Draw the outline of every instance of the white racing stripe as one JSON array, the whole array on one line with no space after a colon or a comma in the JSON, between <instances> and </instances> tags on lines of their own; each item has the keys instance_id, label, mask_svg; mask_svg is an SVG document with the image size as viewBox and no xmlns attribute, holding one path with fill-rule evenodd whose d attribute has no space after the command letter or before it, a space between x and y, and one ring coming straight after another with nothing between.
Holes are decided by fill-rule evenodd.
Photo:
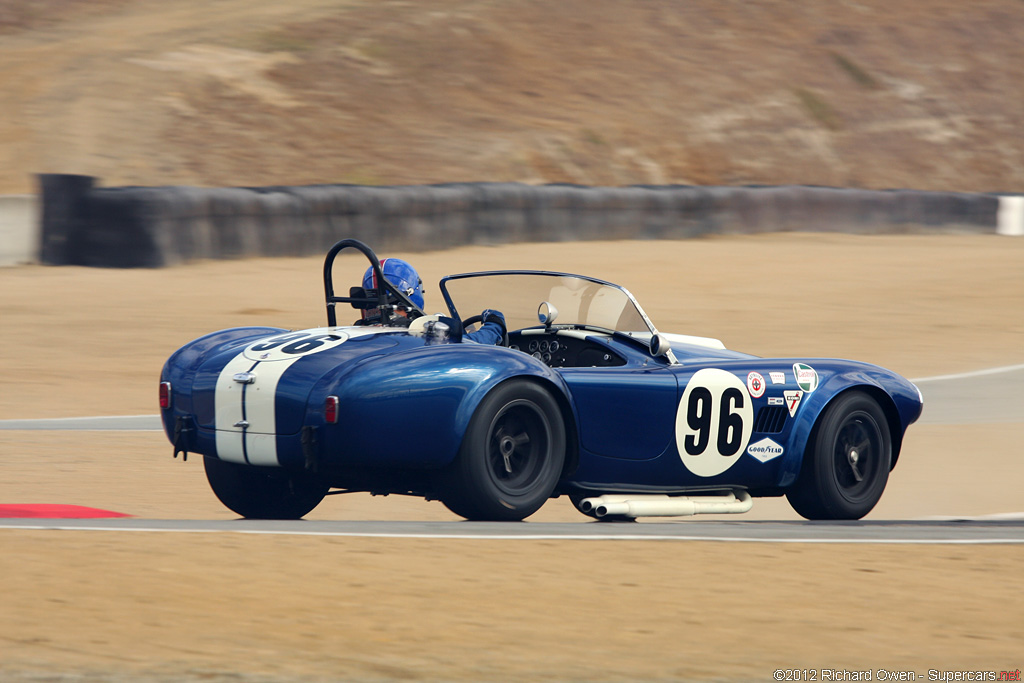
<instances>
[{"instance_id":1,"label":"white racing stripe","mask_svg":"<svg viewBox=\"0 0 1024 683\"><path fill-rule=\"evenodd\" d=\"M215 422L217 455L220 459L243 464L247 462L243 445L242 436L245 430L235 426L243 417L243 396L246 386L233 380L235 374L247 371L256 364L241 353L225 365L218 378L215 391Z\"/></svg>"},{"instance_id":2,"label":"white racing stripe","mask_svg":"<svg viewBox=\"0 0 1024 683\"><path fill-rule=\"evenodd\" d=\"M284 372L303 356L299 355L266 362L252 360L243 352L230 361L221 372L216 385L215 414L216 445L219 458L234 462L275 466L279 465L276 447L276 415L275 402L278 384ZM234 380L234 374L247 371L256 376L251 384L244 384ZM247 427L236 426L243 420L248 423Z\"/></svg>"},{"instance_id":3,"label":"white racing stripe","mask_svg":"<svg viewBox=\"0 0 1024 683\"><path fill-rule=\"evenodd\" d=\"M240 353L225 365L216 382L215 408L216 450L219 458L233 462L273 466L280 465L276 448L276 397L278 385L284 373L297 361L306 356L333 348L354 337L376 334L395 329L380 327L358 327L354 328L320 328L276 334L252 342ZM234 380L235 374L249 371L256 377L250 384ZM290 338L287 343L272 344L277 339ZM263 345L271 345L269 349L253 350Z\"/></svg>"}]
</instances>

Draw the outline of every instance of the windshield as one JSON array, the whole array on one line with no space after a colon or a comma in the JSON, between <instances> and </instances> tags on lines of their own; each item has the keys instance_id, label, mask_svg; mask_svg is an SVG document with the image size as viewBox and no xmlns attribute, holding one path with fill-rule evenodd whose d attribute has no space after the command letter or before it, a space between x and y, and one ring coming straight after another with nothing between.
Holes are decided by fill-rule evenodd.
<instances>
[{"instance_id":1,"label":"windshield","mask_svg":"<svg viewBox=\"0 0 1024 683\"><path fill-rule=\"evenodd\" d=\"M577 275L532 271L500 271L449 276L441 281L441 290L452 311L453 316L465 319L489 308L503 312L509 331L539 325L537 311L541 302L547 302L557 309L556 326L580 326L626 332L656 332L652 324L629 292L617 285Z\"/></svg>"}]
</instances>

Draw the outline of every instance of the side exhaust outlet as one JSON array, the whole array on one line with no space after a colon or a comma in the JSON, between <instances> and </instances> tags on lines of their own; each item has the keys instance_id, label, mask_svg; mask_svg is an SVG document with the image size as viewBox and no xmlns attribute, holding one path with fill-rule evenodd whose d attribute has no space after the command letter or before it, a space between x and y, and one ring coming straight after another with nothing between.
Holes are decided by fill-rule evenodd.
<instances>
[{"instance_id":1,"label":"side exhaust outlet","mask_svg":"<svg viewBox=\"0 0 1024 683\"><path fill-rule=\"evenodd\" d=\"M749 511L753 505L751 496L744 489L720 493L690 496L608 494L584 499L580 504L580 509L584 512L592 512L598 519L611 515L631 518L692 516L700 514L737 514Z\"/></svg>"}]
</instances>

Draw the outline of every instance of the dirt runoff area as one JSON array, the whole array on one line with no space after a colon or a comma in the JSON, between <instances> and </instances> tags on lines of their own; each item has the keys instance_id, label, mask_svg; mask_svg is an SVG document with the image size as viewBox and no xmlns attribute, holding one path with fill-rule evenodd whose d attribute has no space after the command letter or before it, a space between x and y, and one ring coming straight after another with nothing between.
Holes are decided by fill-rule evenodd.
<instances>
[{"instance_id":1,"label":"dirt runoff area","mask_svg":"<svg viewBox=\"0 0 1024 683\"><path fill-rule=\"evenodd\" d=\"M818 545L706 542L428 540L0 529L0 679L17 681L620 680L772 680L776 669L809 669L818 677L868 671L878 681L889 672L1015 671L1024 665L1024 548L1014 545ZM446 273L501 267L547 268L590 273L628 286L663 330L719 337L730 347L760 355L837 356L872 361L916 378L1024 362L1024 240L991 236L852 236L784 234L689 241L519 245L408 255L430 284ZM252 323L306 328L324 321L319 258L199 263L160 271L22 267L0 270L0 418L154 414L159 367L174 349L206 331ZM175 460L161 433L0 431L0 503L67 503L107 508L146 518L231 519L209 491L199 459ZM1021 511L1023 420L1011 423L914 426L873 520ZM326 500L309 518L454 520L440 504L410 499L343 496ZM589 521L559 498L528 521ZM760 500L748 519L795 519L784 500ZM427 288L428 309L440 302L435 284Z\"/></svg>"}]
</instances>

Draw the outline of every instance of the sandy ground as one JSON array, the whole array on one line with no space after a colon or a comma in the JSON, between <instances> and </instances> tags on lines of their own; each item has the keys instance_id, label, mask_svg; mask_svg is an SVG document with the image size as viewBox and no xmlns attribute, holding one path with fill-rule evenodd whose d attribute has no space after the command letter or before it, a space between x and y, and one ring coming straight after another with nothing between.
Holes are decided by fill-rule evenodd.
<instances>
[{"instance_id":1,"label":"sandy ground","mask_svg":"<svg viewBox=\"0 0 1024 683\"><path fill-rule=\"evenodd\" d=\"M0 531L0 680L771 680L775 668L905 670L1012 670L1024 663L1022 547L1016 546L813 546L707 543L425 541L46 531ZM1024 361L1024 240L991 236L855 236L783 234L676 242L515 245L410 255L429 284L445 273L496 267L554 268L598 275L630 287L663 330L720 337L730 347L762 355L840 356L869 360L915 378ZM200 263L166 270L127 271L29 266L0 270L0 419L154 413L158 369L174 348L207 331L251 322L301 328L323 322L319 258ZM150 518L232 518L208 490L199 459L174 460L161 433L0 431L0 502L88 504ZM914 426L874 520L1022 511L1023 465L1024 420L1010 423ZM438 503L392 497L342 496L326 500L310 518L454 520ZM563 500L554 500L530 521L588 521ZM795 519L784 500L759 500L747 519ZM440 298L431 284L427 306Z\"/></svg>"},{"instance_id":2,"label":"sandy ground","mask_svg":"<svg viewBox=\"0 0 1024 683\"><path fill-rule=\"evenodd\" d=\"M0 0L0 192L34 192L34 172L86 173L114 184L256 185L337 182L365 184L490 180L611 184L686 182L699 184L796 183L1010 192L1021 184L1018 6L1011 0L975 2L896 0L809 4L691 2L686 4L593 2L524 3L223 0ZM770 680L776 668L927 670L1016 670L1024 663L1022 547L880 547L694 543L429 541L0 530L0 681L615 680ZM772 235L669 243L515 245L414 255L428 283L449 272L515 266L587 272L629 286L664 330L721 337L730 347L762 355L841 356L873 361L913 378L1024 362L1024 241L991 237L871 237ZM158 369L174 348L207 331L251 323L301 328L323 323L319 262L316 258L201 263L157 272L31 267L0 270L0 419L155 413ZM109 508L149 518L231 518L208 490L199 460L175 461L161 433L0 432L0 503L68 503ZM1019 511L1024 480L1024 423L915 426L873 519ZM449 520L443 506L410 499L340 496L322 503L312 518ZM563 500L555 500L531 520L587 522ZM793 519L785 500L759 501L748 518Z\"/></svg>"}]
</instances>

